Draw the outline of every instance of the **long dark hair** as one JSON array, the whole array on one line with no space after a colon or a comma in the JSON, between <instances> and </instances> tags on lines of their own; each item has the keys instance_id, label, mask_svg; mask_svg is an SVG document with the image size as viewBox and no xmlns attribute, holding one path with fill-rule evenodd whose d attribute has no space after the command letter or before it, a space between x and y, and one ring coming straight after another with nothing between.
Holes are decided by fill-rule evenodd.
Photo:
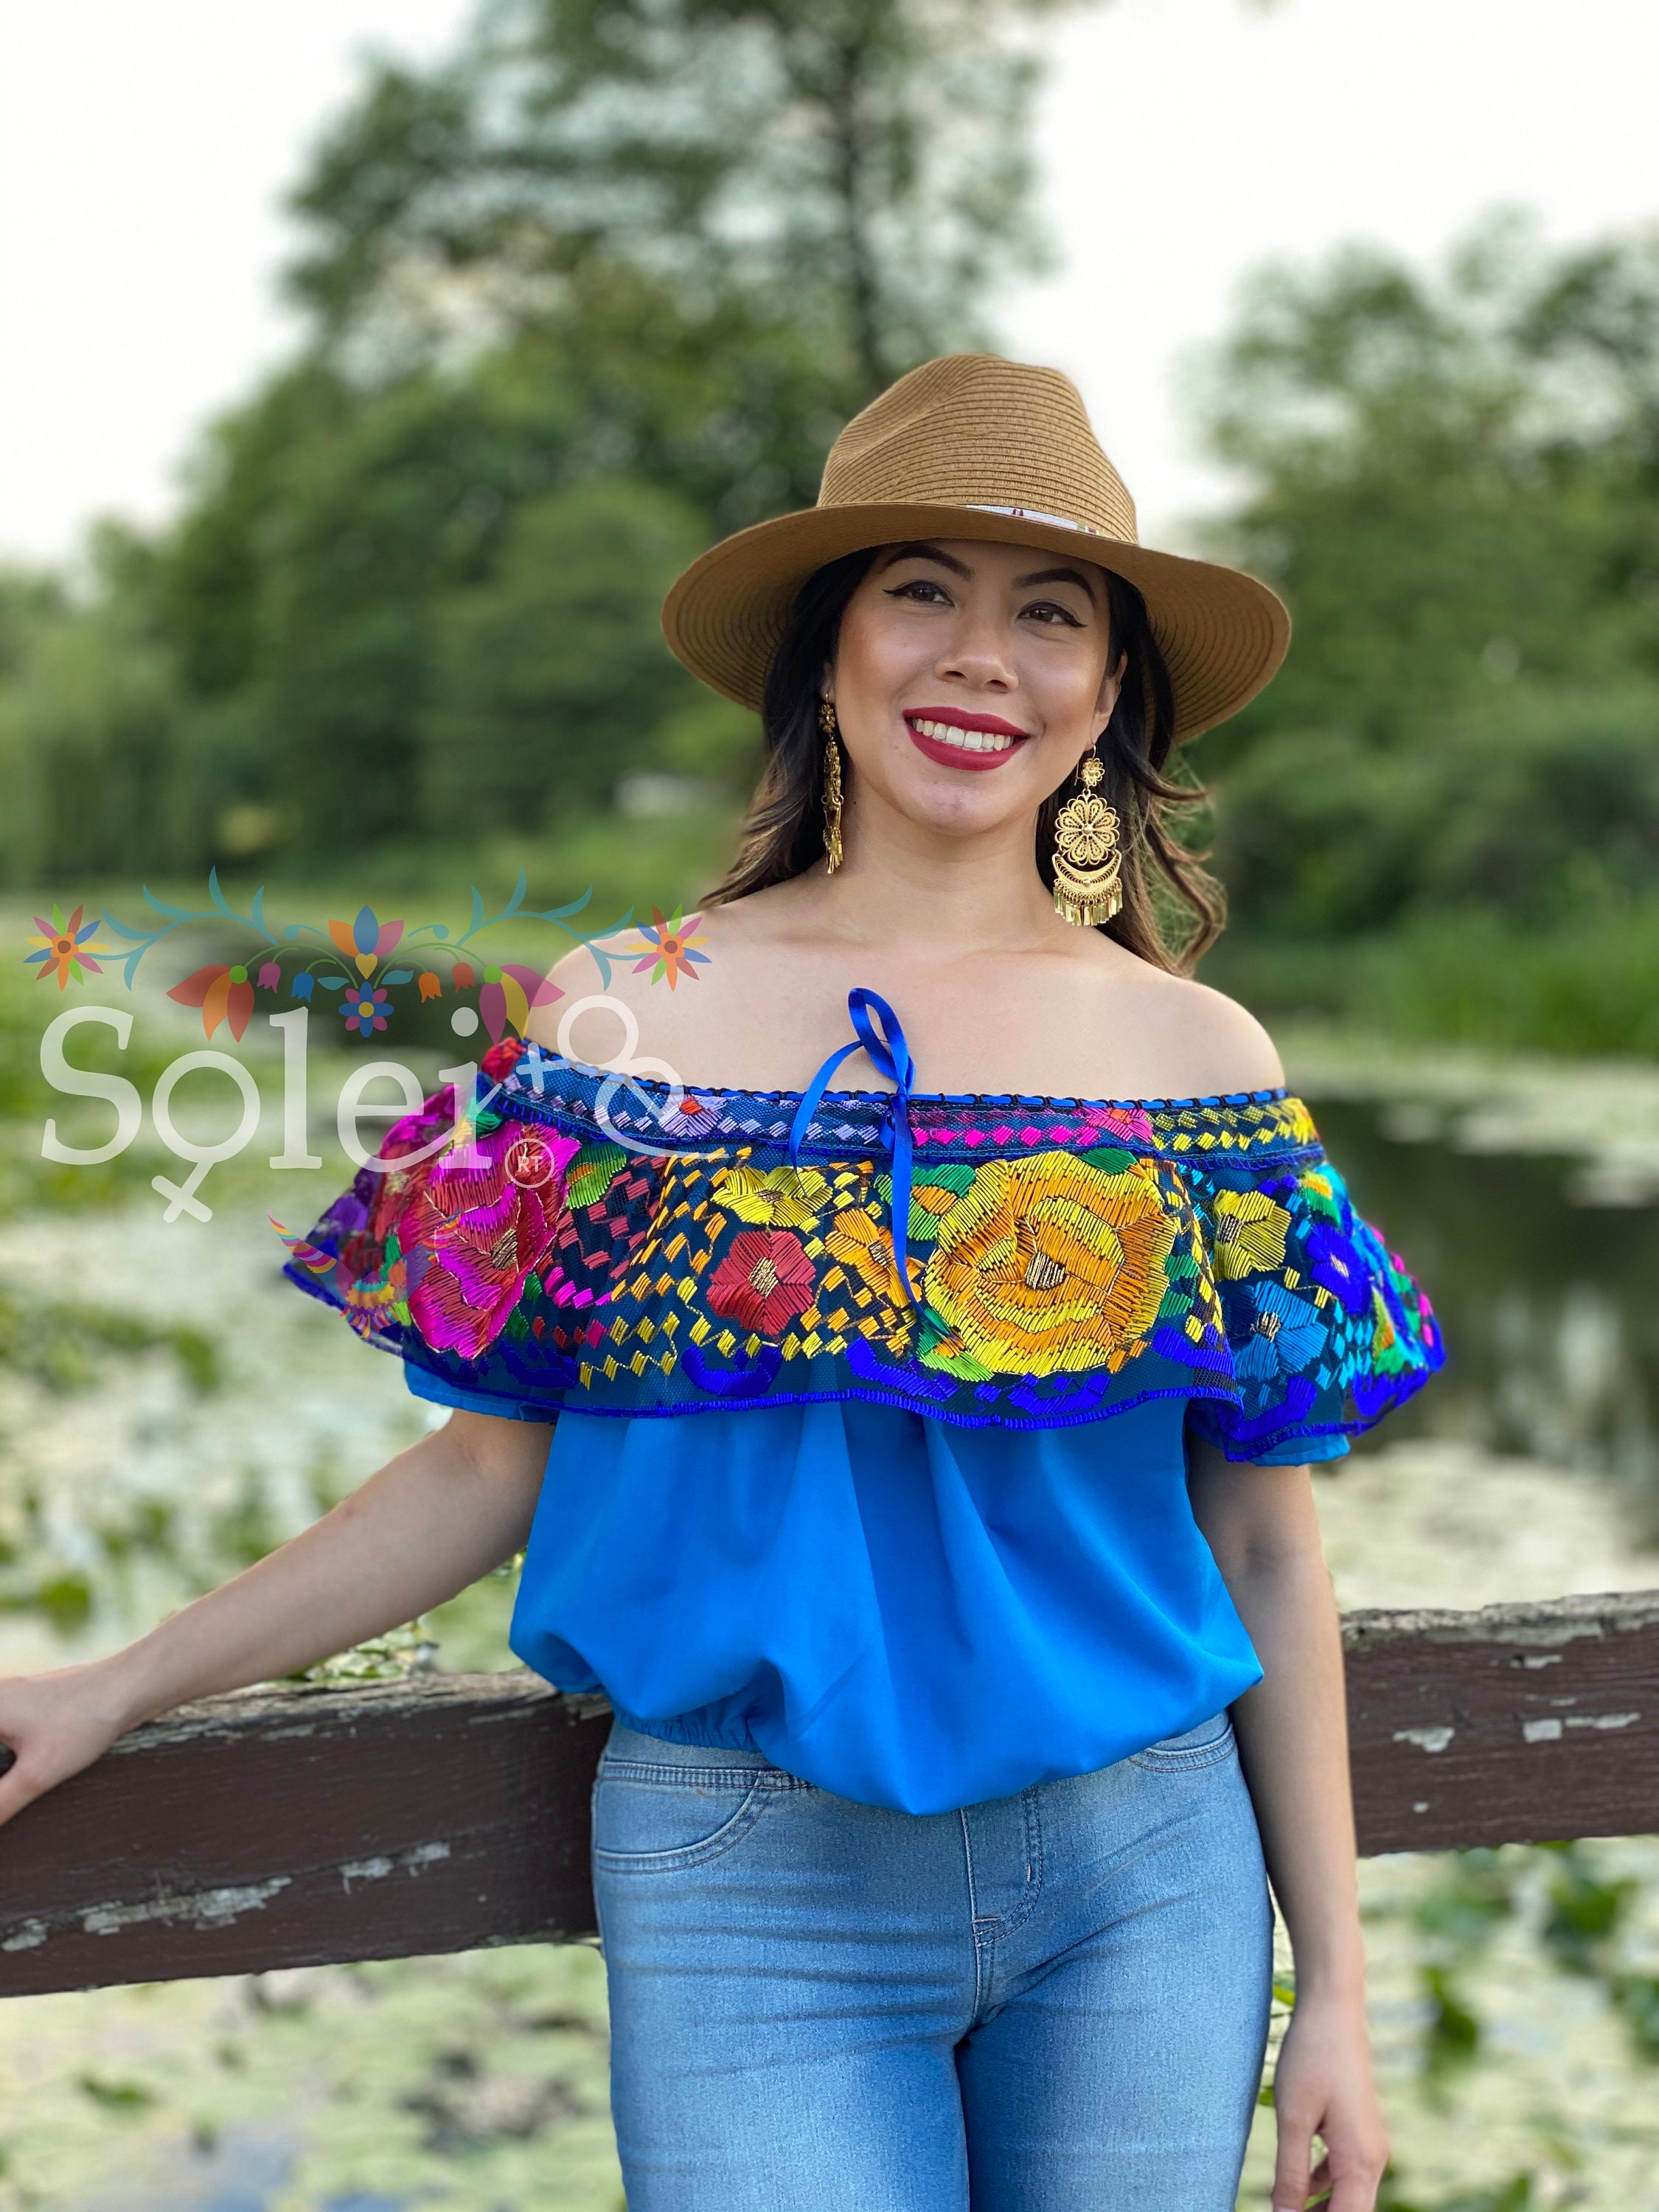
<instances>
[{"instance_id":1,"label":"long dark hair","mask_svg":"<svg viewBox=\"0 0 1659 2212\"><path fill-rule=\"evenodd\" d=\"M1206 793L1195 781L1170 781L1164 773L1173 745L1174 706L1171 682L1139 591L1109 569L1106 575L1112 653L1127 656L1121 693L1098 749L1106 776L1100 793L1118 810L1122 826L1122 907L1102 931L1152 964L1176 973L1188 969L1220 933L1225 915L1222 889L1202 868L1203 855L1182 843L1170 828L1169 811L1201 802ZM738 853L729 872L699 902L705 907L723 903L799 874L823 856L823 738L818 715L823 671L834 659L844 609L876 556L872 548L845 556L817 569L800 588L768 671L762 711L767 759L742 826ZM1068 778L1037 810L1035 860L1042 882L1052 890L1053 824L1072 781Z\"/></svg>"}]
</instances>

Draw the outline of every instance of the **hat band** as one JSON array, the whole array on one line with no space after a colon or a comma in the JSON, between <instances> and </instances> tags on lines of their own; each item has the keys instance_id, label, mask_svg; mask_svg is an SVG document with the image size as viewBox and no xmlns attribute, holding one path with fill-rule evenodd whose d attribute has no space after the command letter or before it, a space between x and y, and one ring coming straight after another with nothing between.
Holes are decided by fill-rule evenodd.
<instances>
[{"instance_id":1,"label":"hat band","mask_svg":"<svg viewBox=\"0 0 1659 2212\"><path fill-rule=\"evenodd\" d=\"M981 502L963 502L965 510L1034 521L1048 526L1058 527L1093 537L1109 538L1113 533L1088 524L1079 522L1070 518L1024 507L998 505Z\"/></svg>"}]
</instances>

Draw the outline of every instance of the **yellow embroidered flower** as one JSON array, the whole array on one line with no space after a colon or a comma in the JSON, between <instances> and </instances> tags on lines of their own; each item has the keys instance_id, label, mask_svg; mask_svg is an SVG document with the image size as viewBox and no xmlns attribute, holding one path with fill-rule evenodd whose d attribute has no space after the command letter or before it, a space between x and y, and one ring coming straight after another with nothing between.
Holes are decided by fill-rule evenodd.
<instances>
[{"instance_id":1,"label":"yellow embroidered flower","mask_svg":"<svg viewBox=\"0 0 1659 2212\"><path fill-rule=\"evenodd\" d=\"M1291 1224L1288 1212L1260 1192L1222 1190L1215 1200L1213 1254L1216 1273L1224 1278L1236 1279L1282 1267L1285 1261L1285 1237Z\"/></svg>"},{"instance_id":2,"label":"yellow embroidered flower","mask_svg":"<svg viewBox=\"0 0 1659 2212\"><path fill-rule=\"evenodd\" d=\"M929 1304L972 1356L994 1373L1039 1374L1122 1367L1152 1326L1161 1304L1176 1222L1163 1202L1153 1170L1143 1162L1111 1174L1063 1152L988 1162L939 1224L939 1237L924 1278Z\"/></svg>"},{"instance_id":3,"label":"yellow embroidered flower","mask_svg":"<svg viewBox=\"0 0 1659 2212\"><path fill-rule=\"evenodd\" d=\"M853 1271L870 1291L895 1307L903 1308L904 1293L893 1258L889 1227L864 1208L846 1207L837 1213L823 1242L826 1254ZM909 1261L913 1283L921 1297L921 1263L914 1258Z\"/></svg>"},{"instance_id":4,"label":"yellow embroidered flower","mask_svg":"<svg viewBox=\"0 0 1659 2212\"><path fill-rule=\"evenodd\" d=\"M726 1170L715 1179L714 1193L716 1202L726 1207L741 1220L772 1229L813 1227L830 1197L828 1178L817 1169L785 1166L765 1171L741 1164Z\"/></svg>"}]
</instances>

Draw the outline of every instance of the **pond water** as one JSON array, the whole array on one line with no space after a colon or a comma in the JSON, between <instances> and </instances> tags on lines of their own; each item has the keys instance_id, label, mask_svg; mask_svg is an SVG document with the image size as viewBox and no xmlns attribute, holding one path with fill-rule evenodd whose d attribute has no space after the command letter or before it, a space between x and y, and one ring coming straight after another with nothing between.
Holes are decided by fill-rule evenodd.
<instances>
[{"instance_id":1,"label":"pond water","mask_svg":"<svg viewBox=\"0 0 1659 2212\"><path fill-rule=\"evenodd\" d=\"M1565 1154L1511 1155L1465 1150L1431 1132L1435 1125L1407 1105L1314 1097L1309 1102L1331 1157L1347 1178L1356 1204L1407 1261L1435 1303L1449 1348L1445 1371L1387 1425L1391 1441L1410 1435L1455 1437L1491 1450L1612 1475L1630 1488L1644 1520L1659 1531L1659 1206L1576 1203L1583 1180L1577 1161Z\"/></svg>"}]
</instances>

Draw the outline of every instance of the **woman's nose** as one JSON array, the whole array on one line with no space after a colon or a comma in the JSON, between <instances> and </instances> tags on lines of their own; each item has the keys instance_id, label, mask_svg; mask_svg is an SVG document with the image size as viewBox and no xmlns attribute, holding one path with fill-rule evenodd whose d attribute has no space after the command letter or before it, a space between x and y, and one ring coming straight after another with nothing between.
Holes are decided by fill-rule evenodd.
<instances>
[{"instance_id":1,"label":"woman's nose","mask_svg":"<svg viewBox=\"0 0 1659 2212\"><path fill-rule=\"evenodd\" d=\"M940 678L954 677L986 688L1006 690L1012 688L1017 680L1012 647L1006 623L988 615L978 618L965 611L948 647L935 667Z\"/></svg>"}]
</instances>

